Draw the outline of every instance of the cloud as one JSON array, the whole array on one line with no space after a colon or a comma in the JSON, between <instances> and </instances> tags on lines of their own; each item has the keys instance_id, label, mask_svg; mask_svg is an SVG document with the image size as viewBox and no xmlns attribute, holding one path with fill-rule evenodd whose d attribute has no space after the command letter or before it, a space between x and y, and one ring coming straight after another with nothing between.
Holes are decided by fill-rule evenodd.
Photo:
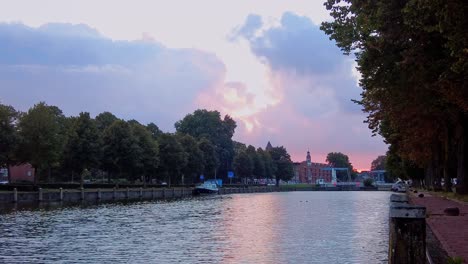
<instances>
[{"instance_id":1,"label":"cloud","mask_svg":"<svg viewBox=\"0 0 468 264\"><path fill-rule=\"evenodd\" d=\"M239 37L243 37L247 39L252 39L255 35L258 30L262 27L263 23L261 16L253 14L250 14L246 19L245 23L241 26L234 29L229 38L229 40L233 41L238 39Z\"/></svg>"},{"instance_id":2,"label":"cloud","mask_svg":"<svg viewBox=\"0 0 468 264\"><path fill-rule=\"evenodd\" d=\"M245 140L251 144L263 146L268 139L275 145L285 145L296 161L304 160L307 149L311 150L316 161L324 162L327 152L338 151L348 154L357 168L364 169L370 166L370 160L385 152L386 148L380 137L371 138L371 133L364 122L365 116L359 106L352 102L351 99L359 99L361 90L357 85L354 60L343 55L333 42L309 18L286 12L282 17L278 24L255 34L241 34L248 43L253 54L265 65L270 86L278 102L270 105L253 115L243 117L245 123L254 125L256 129L240 129L237 137ZM247 18L246 23L239 28L249 28L251 19Z\"/></svg>"},{"instance_id":3,"label":"cloud","mask_svg":"<svg viewBox=\"0 0 468 264\"><path fill-rule=\"evenodd\" d=\"M143 41L114 41L101 35L95 30L85 25L57 24L46 24L36 29L20 24L0 24L0 100L25 111L35 103L42 101L59 106L67 115L75 115L82 111L88 111L95 114L105 111L110 111L123 118L131 119L135 118L143 122L155 122L166 130L173 130L173 123L197 107L195 100L200 92L221 82L226 70L223 63L212 54L193 49L171 49L153 41L147 35Z\"/></svg>"}]
</instances>

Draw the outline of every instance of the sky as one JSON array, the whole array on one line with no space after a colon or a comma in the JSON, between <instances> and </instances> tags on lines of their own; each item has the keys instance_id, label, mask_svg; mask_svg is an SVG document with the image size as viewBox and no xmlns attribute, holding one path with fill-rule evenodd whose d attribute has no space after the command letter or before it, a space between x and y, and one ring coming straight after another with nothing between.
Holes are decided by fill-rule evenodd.
<instances>
[{"instance_id":1,"label":"sky","mask_svg":"<svg viewBox=\"0 0 468 264\"><path fill-rule=\"evenodd\" d=\"M166 1L69 0L15 1L0 0L0 102L24 111L40 101L60 107L66 115L76 115L83 111L96 115L107 110L124 119L135 119L143 123L155 122L163 131L173 132L175 122L199 108L217 110L234 118L238 124L234 140L264 148L269 140L275 146L285 146L295 162L304 160L308 149L314 162L324 162L328 152L341 152L347 154L355 168L365 171L377 156L385 154L387 147L379 136L374 137L364 122L366 115L351 99L360 99L359 75L352 57L343 55L335 45L319 28L321 22L330 19L320 0L241 0L231 1L209 0L187 1L178 0Z\"/></svg>"}]
</instances>

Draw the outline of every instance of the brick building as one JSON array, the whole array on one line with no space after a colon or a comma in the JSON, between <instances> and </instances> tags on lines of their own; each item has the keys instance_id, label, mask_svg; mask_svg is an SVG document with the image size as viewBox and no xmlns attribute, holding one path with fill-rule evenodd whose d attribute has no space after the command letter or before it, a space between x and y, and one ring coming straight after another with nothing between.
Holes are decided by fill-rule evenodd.
<instances>
[{"instance_id":1,"label":"brick building","mask_svg":"<svg viewBox=\"0 0 468 264\"><path fill-rule=\"evenodd\" d=\"M317 184L319 180L323 180L323 182L330 183L332 179L332 174L331 170L321 170L324 168L329 168L330 166L324 163L316 163L311 161L310 151L307 151L306 161L298 162L294 163L295 169L298 175L299 182L304 183Z\"/></svg>"},{"instance_id":2,"label":"brick building","mask_svg":"<svg viewBox=\"0 0 468 264\"><path fill-rule=\"evenodd\" d=\"M29 164L21 164L23 165L14 166L10 167L11 179L11 183L32 182L30 183L34 182L34 171L33 167ZM8 178L8 172L6 168L2 168L1 170L0 168L0 182L6 182Z\"/></svg>"}]
</instances>

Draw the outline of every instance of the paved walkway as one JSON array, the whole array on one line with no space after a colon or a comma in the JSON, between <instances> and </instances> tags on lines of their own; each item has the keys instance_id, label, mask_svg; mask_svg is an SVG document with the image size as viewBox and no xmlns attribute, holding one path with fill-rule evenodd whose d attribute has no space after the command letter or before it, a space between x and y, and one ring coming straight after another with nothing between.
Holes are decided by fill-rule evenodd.
<instances>
[{"instance_id":1,"label":"paved walkway","mask_svg":"<svg viewBox=\"0 0 468 264\"><path fill-rule=\"evenodd\" d=\"M425 197L421 198L415 196L416 194L411 195L411 203L419 205L425 206L428 214L427 223L431 228L433 232L442 245L443 249L447 252L450 257L462 257L467 264L468 262L468 204L454 201L424 193ZM460 216L446 216L444 213L444 209L450 207L458 207L460 210Z\"/></svg>"}]
</instances>

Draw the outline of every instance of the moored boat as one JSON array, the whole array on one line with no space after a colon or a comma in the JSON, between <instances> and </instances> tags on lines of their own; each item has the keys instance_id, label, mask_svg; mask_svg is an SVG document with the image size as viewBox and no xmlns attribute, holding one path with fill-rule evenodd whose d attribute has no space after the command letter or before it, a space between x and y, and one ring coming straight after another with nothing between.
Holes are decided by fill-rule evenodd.
<instances>
[{"instance_id":1,"label":"moored boat","mask_svg":"<svg viewBox=\"0 0 468 264\"><path fill-rule=\"evenodd\" d=\"M194 190L194 194L196 195L201 194L214 194L218 193L219 190L218 185L215 181L205 181L205 182L201 184L196 186Z\"/></svg>"}]
</instances>

